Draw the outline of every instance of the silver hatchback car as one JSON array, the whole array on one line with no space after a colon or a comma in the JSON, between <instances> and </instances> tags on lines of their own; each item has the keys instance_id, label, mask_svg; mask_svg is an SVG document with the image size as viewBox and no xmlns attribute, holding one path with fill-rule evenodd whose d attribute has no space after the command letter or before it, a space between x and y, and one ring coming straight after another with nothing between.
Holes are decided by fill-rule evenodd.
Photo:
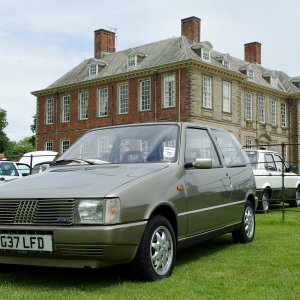
<instances>
[{"instance_id":1,"label":"silver hatchback car","mask_svg":"<svg viewBox=\"0 0 300 300\"><path fill-rule=\"evenodd\" d=\"M176 258L176 250L231 231L234 242L248 243L254 239L255 229L255 210L257 206L254 177L248 159L235 137L226 131L194 123L151 123L109 127L92 130L86 134L69 149L44 172L1 186L0 194L0 264L12 264L62 267L97 268L117 264L131 263L140 278L147 280L155 280L165 278L172 273Z\"/></svg>"}]
</instances>

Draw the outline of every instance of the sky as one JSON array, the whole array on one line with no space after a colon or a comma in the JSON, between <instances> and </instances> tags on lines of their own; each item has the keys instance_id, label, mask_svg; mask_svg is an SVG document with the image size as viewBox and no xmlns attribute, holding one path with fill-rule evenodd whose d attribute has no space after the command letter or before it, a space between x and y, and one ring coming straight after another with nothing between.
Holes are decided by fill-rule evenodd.
<instances>
[{"instance_id":1,"label":"sky","mask_svg":"<svg viewBox=\"0 0 300 300\"><path fill-rule=\"evenodd\" d=\"M87 0L83 1L73 0L0 0L0 109L6 110L8 125L4 130L10 140L17 141L33 134L30 129L36 110L36 99L30 92L44 89L85 59L93 57L94 51L94 31L98 29L116 30L116 50L119 51L181 35L181 19L193 16L201 18L201 41L210 41L214 50L225 53L237 58L244 59L244 43L255 42L262 43L262 65L272 70L280 70L292 77L300 76L300 59L299 55L300 45L299 30L300 0L216 0L212 1L202 0L126 0Z\"/></svg>"}]
</instances>

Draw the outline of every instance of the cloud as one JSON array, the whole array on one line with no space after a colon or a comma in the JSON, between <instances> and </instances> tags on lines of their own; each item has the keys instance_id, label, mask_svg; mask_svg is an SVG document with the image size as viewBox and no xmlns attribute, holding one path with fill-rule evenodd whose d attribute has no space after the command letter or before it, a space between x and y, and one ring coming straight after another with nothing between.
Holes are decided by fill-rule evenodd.
<instances>
[{"instance_id":1,"label":"cloud","mask_svg":"<svg viewBox=\"0 0 300 300\"><path fill-rule=\"evenodd\" d=\"M297 37L298 15L300 4L297 0L286 0L283 6L281 0L252 0L250 5L248 1L232 0L217 0L212 2L195 0L154 0L150 1L136 0L127 1L119 0L112 1L90 0L83 1L69 0L62 1L18 0L11 1L1 0L0 12L0 108L6 109L9 125L5 130L10 140L19 140L31 134L30 127L36 109L35 98L29 92L45 88L85 59L93 56L93 46L94 30L116 28L118 51L175 36L181 36L180 19L195 15L201 19L201 39L210 41L216 50L242 59L244 43L255 41L262 43L262 63L265 67L284 71L291 76L299 75L298 53L296 52L300 47L300 41Z\"/></svg>"}]
</instances>

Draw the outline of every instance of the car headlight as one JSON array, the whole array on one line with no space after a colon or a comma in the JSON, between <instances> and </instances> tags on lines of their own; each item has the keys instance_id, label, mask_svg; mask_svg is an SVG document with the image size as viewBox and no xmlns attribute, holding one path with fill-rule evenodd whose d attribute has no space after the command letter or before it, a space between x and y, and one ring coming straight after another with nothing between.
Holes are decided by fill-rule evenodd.
<instances>
[{"instance_id":1,"label":"car headlight","mask_svg":"<svg viewBox=\"0 0 300 300\"><path fill-rule=\"evenodd\" d=\"M74 216L74 223L81 224L113 224L120 223L120 202L119 198L112 198L110 199L81 199L76 201L75 211Z\"/></svg>"}]
</instances>

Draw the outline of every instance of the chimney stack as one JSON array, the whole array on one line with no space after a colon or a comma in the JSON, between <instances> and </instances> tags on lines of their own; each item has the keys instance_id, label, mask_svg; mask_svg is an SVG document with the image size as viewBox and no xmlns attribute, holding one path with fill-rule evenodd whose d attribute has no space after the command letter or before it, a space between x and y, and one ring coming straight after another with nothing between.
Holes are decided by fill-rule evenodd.
<instances>
[{"instance_id":1,"label":"chimney stack","mask_svg":"<svg viewBox=\"0 0 300 300\"><path fill-rule=\"evenodd\" d=\"M261 63L261 44L257 42L254 42L250 43L244 44L244 53L245 61L252 63L262 64Z\"/></svg>"},{"instance_id":2,"label":"chimney stack","mask_svg":"<svg viewBox=\"0 0 300 300\"><path fill-rule=\"evenodd\" d=\"M200 33L201 19L194 16L192 17L186 18L181 20L181 35L186 37L188 39L195 42L200 42Z\"/></svg>"},{"instance_id":3,"label":"chimney stack","mask_svg":"<svg viewBox=\"0 0 300 300\"><path fill-rule=\"evenodd\" d=\"M102 29L101 29L94 31L94 57L98 59L102 58L101 57L102 52L111 53L115 52L115 33L113 32Z\"/></svg>"}]
</instances>

